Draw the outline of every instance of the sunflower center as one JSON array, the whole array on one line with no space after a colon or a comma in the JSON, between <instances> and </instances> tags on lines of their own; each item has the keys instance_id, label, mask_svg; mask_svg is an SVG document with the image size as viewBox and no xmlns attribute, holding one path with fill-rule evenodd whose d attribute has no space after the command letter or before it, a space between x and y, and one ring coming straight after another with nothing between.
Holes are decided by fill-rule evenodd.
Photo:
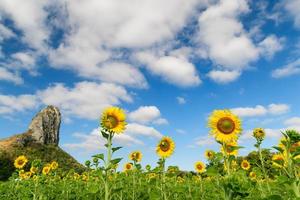
<instances>
[{"instance_id":1,"label":"sunflower center","mask_svg":"<svg viewBox=\"0 0 300 200\"><path fill-rule=\"evenodd\" d=\"M198 164L200 165L197 165L197 169L200 170L202 170L202 165Z\"/></svg>"},{"instance_id":2,"label":"sunflower center","mask_svg":"<svg viewBox=\"0 0 300 200\"><path fill-rule=\"evenodd\" d=\"M234 122L231 118L228 117L224 117L222 118L218 121L217 126L218 130L224 134L230 134L234 131L235 127L235 123Z\"/></svg>"},{"instance_id":3,"label":"sunflower center","mask_svg":"<svg viewBox=\"0 0 300 200\"><path fill-rule=\"evenodd\" d=\"M243 165L244 168L247 168L248 167L248 163L244 162Z\"/></svg>"},{"instance_id":4,"label":"sunflower center","mask_svg":"<svg viewBox=\"0 0 300 200\"><path fill-rule=\"evenodd\" d=\"M170 148L170 144L166 141L162 141L160 144L160 149L165 152L169 150Z\"/></svg>"},{"instance_id":5,"label":"sunflower center","mask_svg":"<svg viewBox=\"0 0 300 200\"><path fill-rule=\"evenodd\" d=\"M109 128L110 129L115 128L118 124L118 120L115 116L109 115L111 116L107 116L107 118L105 122L105 126Z\"/></svg>"},{"instance_id":6,"label":"sunflower center","mask_svg":"<svg viewBox=\"0 0 300 200\"><path fill-rule=\"evenodd\" d=\"M24 161L23 160L19 160L18 163L18 165L23 165Z\"/></svg>"}]
</instances>

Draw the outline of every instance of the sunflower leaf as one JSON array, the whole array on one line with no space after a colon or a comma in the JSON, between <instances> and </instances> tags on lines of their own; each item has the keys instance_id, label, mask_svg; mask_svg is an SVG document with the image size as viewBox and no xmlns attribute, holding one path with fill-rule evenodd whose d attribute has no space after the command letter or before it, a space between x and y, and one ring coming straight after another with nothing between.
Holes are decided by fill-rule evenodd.
<instances>
[{"instance_id":1,"label":"sunflower leaf","mask_svg":"<svg viewBox=\"0 0 300 200\"><path fill-rule=\"evenodd\" d=\"M122 148L123 147L116 147L112 148L112 151L113 153Z\"/></svg>"},{"instance_id":2,"label":"sunflower leaf","mask_svg":"<svg viewBox=\"0 0 300 200\"><path fill-rule=\"evenodd\" d=\"M100 159L104 161L104 154L95 154L97 155L93 155L92 157Z\"/></svg>"},{"instance_id":3,"label":"sunflower leaf","mask_svg":"<svg viewBox=\"0 0 300 200\"><path fill-rule=\"evenodd\" d=\"M109 135L109 133L108 135L105 131L101 130L101 133L104 138L108 139Z\"/></svg>"},{"instance_id":4,"label":"sunflower leaf","mask_svg":"<svg viewBox=\"0 0 300 200\"><path fill-rule=\"evenodd\" d=\"M114 165L119 163L122 159L123 158L118 158L111 160L111 164L113 164Z\"/></svg>"}]
</instances>

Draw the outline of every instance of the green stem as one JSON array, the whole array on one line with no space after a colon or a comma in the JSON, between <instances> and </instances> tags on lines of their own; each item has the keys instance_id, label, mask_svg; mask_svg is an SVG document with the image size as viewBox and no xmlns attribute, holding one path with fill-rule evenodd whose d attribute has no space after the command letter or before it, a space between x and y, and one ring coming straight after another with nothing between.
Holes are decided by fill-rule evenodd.
<instances>
[{"instance_id":1,"label":"green stem","mask_svg":"<svg viewBox=\"0 0 300 200\"><path fill-rule=\"evenodd\" d=\"M112 152L112 141L113 133L109 133L109 136L107 140L107 159L105 165L105 169L106 167L105 172L106 175L105 180L105 200L109 200L110 199L110 195L109 180L109 167L111 162Z\"/></svg>"},{"instance_id":2,"label":"green stem","mask_svg":"<svg viewBox=\"0 0 300 200\"><path fill-rule=\"evenodd\" d=\"M270 187L268 182L268 178L264 165L264 161L262 155L262 153L261 148L259 143L258 145L258 151L261 164L263 173L264 175L265 180L266 180L268 192L271 192Z\"/></svg>"}]
</instances>

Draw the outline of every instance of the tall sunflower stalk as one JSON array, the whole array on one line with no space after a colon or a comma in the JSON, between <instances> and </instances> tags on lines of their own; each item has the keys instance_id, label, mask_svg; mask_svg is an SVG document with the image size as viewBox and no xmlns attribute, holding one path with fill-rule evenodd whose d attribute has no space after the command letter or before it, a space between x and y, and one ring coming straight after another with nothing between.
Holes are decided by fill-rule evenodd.
<instances>
[{"instance_id":1,"label":"tall sunflower stalk","mask_svg":"<svg viewBox=\"0 0 300 200\"><path fill-rule=\"evenodd\" d=\"M259 156L261 167L261 169L263 173L265 179L268 180L268 177L264 163L264 159L262 155L262 152L261 145L264 139L266 134L265 135L265 130L262 128L257 128L253 130L253 136L256 140L256 144L254 146L257 148ZM267 182L267 187L269 192L271 192L271 190L268 181Z\"/></svg>"},{"instance_id":2,"label":"tall sunflower stalk","mask_svg":"<svg viewBox=\"0 0 300 200\"><path fill-rule=\"evenodd\" d=\"M238 116L234 115L230 110L214 110L212 114L210 115L208 123L208 127L211 128L211 133L215 138L217 142L221 144L223 149L227 149L227 144L229 144L237 140L242 130L241 123L241 121ZM227 174L230 175L230 165L231 159L230 161L231 156L226 152L224 154L223 152L224 160L224 164L226 168Z\"/></svg>"},{"instance_id":3,"label":"tall sunflower stalk","mask_svg":"<svg viewBox=\"0 0 300 200\"><path fill-rule=\"evenodd\" d=\"M169 137L163 137L159 142L156 148L156 151L160 158L158 163L160 167L161 171L161 189L162 199L166 199L165 189L165 164L166 158L170 157L173 153L175 148L175 144L173 140Z\"/></svg>"},{"instance_id":4,"label":"tall sunflower stalk","mask_svg":"<svg viewBox=\"0 0 300 200\"><path fill-rule=\"evenodd\" d=\"M113 147L112 144L113 138L115 134L120 134L124 132L126 127L126 121L125 123L126 116L124 112L121 108L115 107L110 107L105 110L102 114L101 120L100 125L101 123L101 131L100 131L103 138L106 139L107 143L105 145L107 152L106 159L104 159L104 154L98 154L92 157L94 157L103 160L104 164L104 176L105 196L105 200L110 200L111 198L111 187L109 178L112 172L110 171L123 159L121 158L112 159L112 157L113 153L121 148L122 147Z\"/></svg>"}]
</instances>

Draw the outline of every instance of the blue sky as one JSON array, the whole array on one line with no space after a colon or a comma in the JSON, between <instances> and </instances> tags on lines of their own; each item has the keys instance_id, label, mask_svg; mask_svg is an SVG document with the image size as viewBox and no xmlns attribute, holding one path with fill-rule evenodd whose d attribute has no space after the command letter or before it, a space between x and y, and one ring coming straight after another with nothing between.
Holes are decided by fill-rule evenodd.
<instances>
[{"instance_id":1,"label":"blue sky","mask_svg":"<svg viewBox=\"0 0 300 200\"><path fill-rule=\"evenodd\" d=\"M264 127L268 133L264 146L269 147L277 143L280 136L280 130L291 128L300 130L300 97L297 92L300 85L300 0L290 0L273 3L269 1L225 0L169 0L161 1L157 0L123 1L111 0L65 1L41 1L1 0L0 8L0 138L5 138L17 133L25 132L34 114L47 105L54 105L60 108L63 118L60 135L60 146L81 162L104 150L102 140L97 129L101 112L106 106L120 106L126 110L128 117L127 132L115 138L115 144L124 146L117 156L124 156L123 163L127 161L129 151L140 150L144 153L143 165L150 164L154 165L158 158L154 151L156 143L163 134L175 139L176 149L174 154L168 161L168 165L179 165L181 169L193 169L193 163L199 160L205 160L203 154L206 149L219 149L218 144L208 135L207 118L214 109L230 109L242 118L244 130L239 141L241 146L247 147L240 151L241 156L253 149L254 141L251 137L251 130L256 127Z\"/></svg>"}]
</instances>

